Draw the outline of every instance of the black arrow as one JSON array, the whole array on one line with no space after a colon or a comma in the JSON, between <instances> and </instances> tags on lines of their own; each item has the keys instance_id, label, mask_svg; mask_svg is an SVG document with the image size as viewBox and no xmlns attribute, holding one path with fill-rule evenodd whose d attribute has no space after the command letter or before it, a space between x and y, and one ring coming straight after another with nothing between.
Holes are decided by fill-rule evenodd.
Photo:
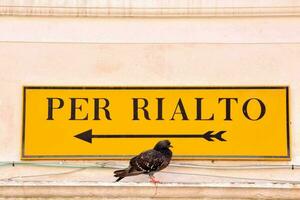
<instances>
[{"instance_id":1,"label":"black arrow","mask_svg":"<svg viewBox=\"0 0 300 200\"><path fill-rule=\"evenodd\" d=\"M92 129L88 129L90 130L85 131L74 136L75 137L82 140L87 142L92 143L92 138L203 138L207 140L208 141L214 141L213 138L214 138L220 141L226 141L223 137L222 139L222 134L226 132L227 131L220 131L214 134L212 133L215 131L207 131L206 133L202 134L149 134L145 135L135 134L113 134L93 135L92 133Z\"/></svg>"}]
</instances>

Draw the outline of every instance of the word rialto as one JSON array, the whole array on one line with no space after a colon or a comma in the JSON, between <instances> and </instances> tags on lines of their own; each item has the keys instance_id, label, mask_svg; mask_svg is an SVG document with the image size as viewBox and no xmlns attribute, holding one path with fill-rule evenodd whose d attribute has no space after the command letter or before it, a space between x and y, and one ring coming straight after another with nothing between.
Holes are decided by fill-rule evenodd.
<instances>
[{"instance_id":1,"label":"word rialto","mask_svg":"<svg viewBox=\"0 0 300 200\"><path fill-rule=\"evenodd\" d=\"M195 116L189 116L186 107L181 97L176 100L171 113L168 117L164 112L165 100L163 97L154 99L155 105L153 105L149 109L149 99L145 98L131 98L132 111L131 116L131 120L204 120L215 120L215 114L204 110L205 98L194 98L194 104L193 109L195 109ZM57 97L47 98L48 109L47 116L47 120L54 120L57 113L66 109L69 109L69 115L68 120L112 120L110 108L112 106L108 98L68 98L67 100ZM233 104L236 104L240 106L240 110L245 118L252 121L256 121L261 119L265 116L266 110L266 105L260 98L250 98L240 103L238 98L217 98L218 109L225 109L223 120L229 121L233 120L231 112ZM248 108L250 104L257 104L259 111L255 115L249 113ZM93 104L93 113L90 113L83 109L87 105ZM68 107L64 105L69 104Z\"/></svg>"}]
</instances>

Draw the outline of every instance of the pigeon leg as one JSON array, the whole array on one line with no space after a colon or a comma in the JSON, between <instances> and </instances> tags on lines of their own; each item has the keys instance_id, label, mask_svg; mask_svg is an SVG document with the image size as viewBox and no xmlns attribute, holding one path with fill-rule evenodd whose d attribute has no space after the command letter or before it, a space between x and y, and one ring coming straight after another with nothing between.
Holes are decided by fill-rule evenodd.
<instances>
[{"instance_id":1,"label":"pigeon leg","mask_svg":"<svg viewBox=\"0 0 300 200\"><path fill-rule=\"evenodd\" d=\"M157 184L155 183L159 183L161 182L152 175L149 175L150 179L150 182L154 183Z\"/></svg>"}]
</instances>

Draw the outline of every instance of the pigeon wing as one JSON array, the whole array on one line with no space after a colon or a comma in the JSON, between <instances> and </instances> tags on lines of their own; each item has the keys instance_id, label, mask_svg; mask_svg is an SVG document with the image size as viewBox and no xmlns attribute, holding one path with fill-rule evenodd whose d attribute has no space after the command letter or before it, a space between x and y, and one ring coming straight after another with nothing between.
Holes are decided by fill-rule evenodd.
<instances>
[{"instance_id":1,"label":"pigeon wing","mask_svg":"<svg viewBox=\"0 0 300 200\"><path fill-rule=\"evenodd\" d=\"M144 173L148 173L158 171L166 167L167 166L166 161L167 163L165 156L161 153L155 150L148 150L135 157L130 160L130 164L132 168L132 170L140 171Z\"/></svg>"}]
</instances>

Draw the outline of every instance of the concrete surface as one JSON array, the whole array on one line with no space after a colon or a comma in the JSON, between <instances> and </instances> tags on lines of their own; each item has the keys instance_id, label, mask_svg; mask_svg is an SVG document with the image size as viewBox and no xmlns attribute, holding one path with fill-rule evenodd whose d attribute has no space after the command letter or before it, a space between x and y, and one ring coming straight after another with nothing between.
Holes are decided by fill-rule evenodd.
<instances>
[{"instance_id":1,"label":"concrete surface","mask_svg":"<svg viewBox=\"0 0 300 200\"><path fill-rule=\"evenodd\" d=\"M199 1L201 0L185 0L151 1L129 0L113 0L87 1L52 0L51 2L39 0L28 0L26 1L3 1L0 4L0 13L3 15L26 16L62 16L85 17L106 17L111 16L120 17L137 17L141 16L146 17L193 17L197 16L197 17L234 16L299 16L300 10L299 8L300 2L291 0L254 0L250 1L240 0L231 1L217 0Z\"/></svg>"},{"instance_id":2,"label":"concrete surface","mask_svg":"<svg viewBox=\"0 0 300 200\"><path fill-rule=\"evenodd\" d=\"M17 198L13 197L15 198L0 198L0 200L118 200L149 200L154 199L154 198L150 197L151 198L115 198L89 197L43 197L35 197ZM197 200L195 199L202 200L231 200L233 199L217 198L219 199L211 198L156 198L155 199L160 200L174 200L172 199L179 200ZM250 200L252 199L246 198L238 198L234 200Z\"/></svg>"},{"instance_id":3,"label":"concrete surface","mask_svg":"<svg viewBox=\"0 0 300 200\"><path fill-rule=\"evenodd\" d=\"M111 198L190 198L233 199L247 198L245 199L299 199L300 190L298 186L287 188L273 187L273 185L265 186L264 185L252 187L248 185L231 186L229 187L225 185L195 185L171 184L159 184L155 186L148 184L109 184L87 184L80 186L70 184L66 186L60 186L53 184L48 186L40 183L36 186L30 185L30 183L23 184L21 185L12 184L9 186L5 186L1 187L1 197L21 197L38 198L75 197Z\"/></svg>"}]
</instances>

